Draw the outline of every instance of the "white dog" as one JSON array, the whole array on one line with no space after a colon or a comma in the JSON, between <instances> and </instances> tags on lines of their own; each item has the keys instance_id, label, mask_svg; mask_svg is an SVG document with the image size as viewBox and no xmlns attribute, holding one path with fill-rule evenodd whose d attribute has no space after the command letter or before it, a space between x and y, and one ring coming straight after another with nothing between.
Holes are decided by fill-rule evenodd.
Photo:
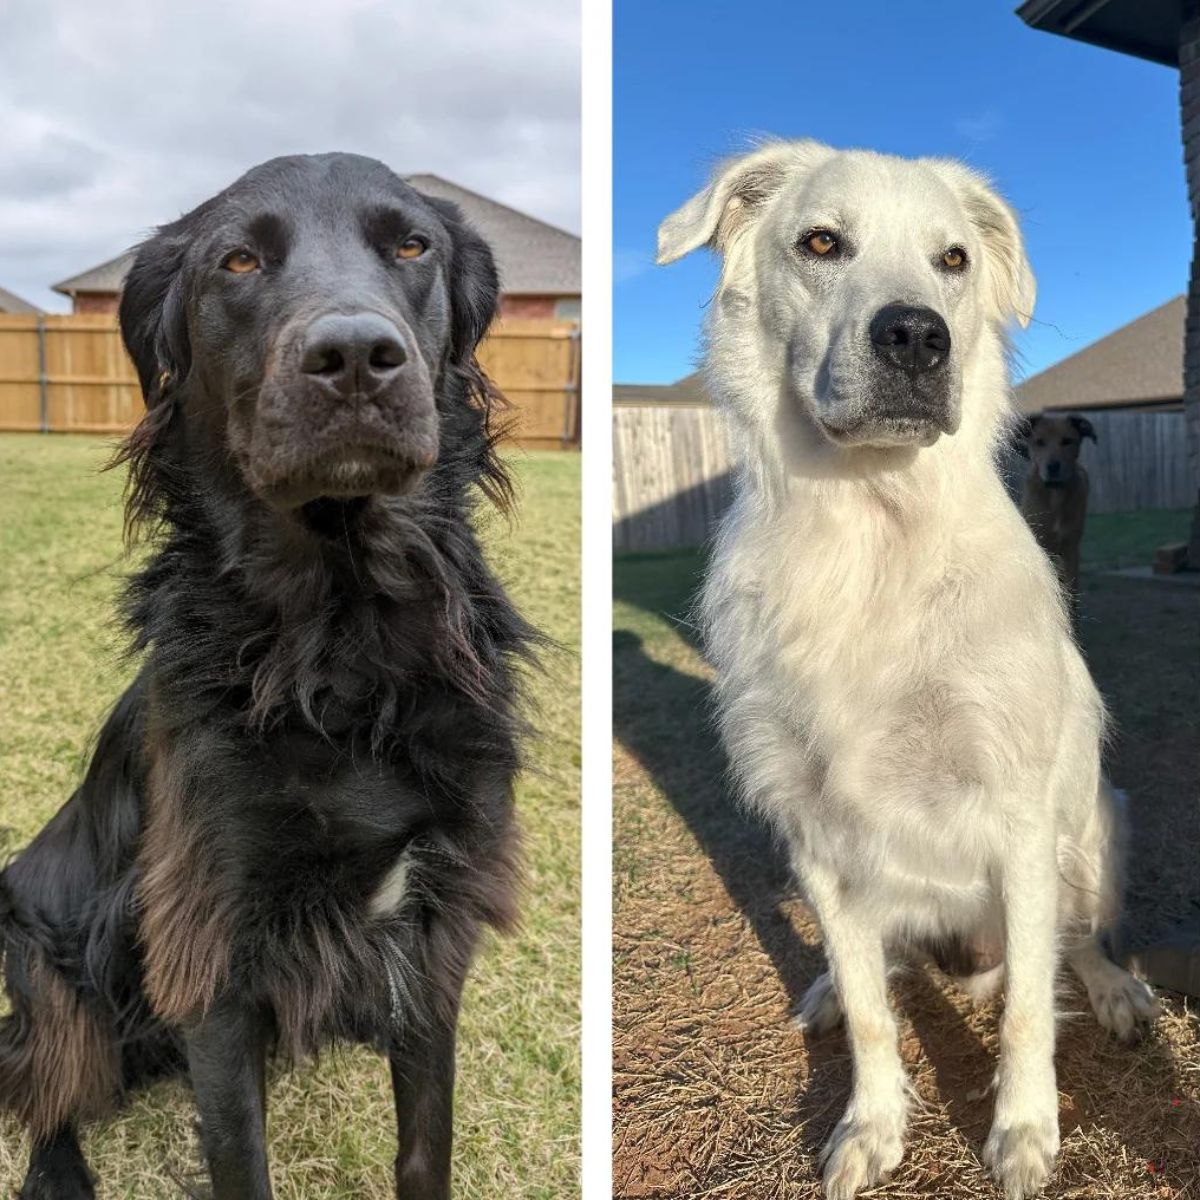
<instances>
[{"instance_id":1,"label":"white dog","mask_svg":"<svg viewBox=\"0 0 1200 1200\"><path fill-rule=\"evenodd\" d=\"M1101 1024L1124 1037L1156 1012L1151 992L1107 958L1096 939L1120 907L1120 811L1100 772L1103 706L1073 640L1054 572L1000 482L993 455L1011 420L1004 326L1030 317L1035 289L1014 214L977 175L950 160L907 160L802 141L768 144L721 167L708 187L662 223L658 261L668 263L707 243L722 255L722 275L707 327L707 383L731 418L739 467L734 504L721 526L701 603L706 643L715 666L721 730L741 795L777 829L822 927L830 972L809 990L802 1016L811 1029L846 1020L854 1064L853 1095L824 1152L826 1194L841 1200L878 1181L901 1160L908 1091L887 994L885 954L904 941L940 938L995 945L998 965L984 982L1007 981L994 1119L984 1156L1009 1197L1031 1196L1048 1179L1058 1147L1058 1101L1053 1061L1055 973L1060 950L1084 982Z\"/></svg>"}]
</instances>

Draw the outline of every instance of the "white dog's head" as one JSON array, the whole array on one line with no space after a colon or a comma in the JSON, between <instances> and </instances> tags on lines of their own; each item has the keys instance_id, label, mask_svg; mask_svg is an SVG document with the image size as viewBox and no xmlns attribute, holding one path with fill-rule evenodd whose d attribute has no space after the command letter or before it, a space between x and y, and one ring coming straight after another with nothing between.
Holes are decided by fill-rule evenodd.
<instances>
[{"instance_id":1,"label":"white dog's head","mask_svg":"<svg viewBox=\"0 0 1200 1200\"><path fill-rule=\"evenodd\" d=\"M668 263L707 243L723 256L721 283L710 334L719 341L722 322L736 326L743 351L771 364L772 379L829 443L841 447L920 447L957 431L963 419L963 380L975 348L985 341L997 348L1003 328L1013 317L1026 325L1033 307L1035 286L1014 214L980 177L953 160L909 160L862 151L840 152L812 141L772 143L721 166L709 186L664 221L659 230L658 262Z\"/></svg>"}]
</instances>

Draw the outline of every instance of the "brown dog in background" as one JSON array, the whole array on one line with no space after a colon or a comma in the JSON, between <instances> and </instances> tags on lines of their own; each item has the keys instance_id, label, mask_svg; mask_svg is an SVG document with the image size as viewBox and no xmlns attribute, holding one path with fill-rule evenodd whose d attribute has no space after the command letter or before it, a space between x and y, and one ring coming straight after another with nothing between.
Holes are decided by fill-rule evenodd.
<instances>
[{"instance_id":1,"label":"brown dog in background","mask_svg":"<svg viewBox=\"0 0 1200 1200\"><path fill-rule=\"evenodd\" d=\"M1022 486L1021 511L1040 545L1053 562L1065 593L1074 609L1078 593L1080 545L1085 525L1089 486L1087 473L1078 461L1083 438L1097 440L1093 425L1084 417L1036 415L1027 419L1019 429L1023 449L1031 464Z\"/></svg>"}]
</instances>

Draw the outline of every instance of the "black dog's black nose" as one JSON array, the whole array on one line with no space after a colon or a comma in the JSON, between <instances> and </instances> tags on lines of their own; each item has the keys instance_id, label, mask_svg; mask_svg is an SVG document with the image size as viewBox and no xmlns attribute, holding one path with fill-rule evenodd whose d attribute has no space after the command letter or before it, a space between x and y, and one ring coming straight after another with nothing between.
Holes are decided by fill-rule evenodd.
<instances>
[{"instance_id":1,"label":"black dog's black nose","mask_svg":"<svg viewBox=\"0 0 1200 1200\"><path fill-rule=\"evenodd\" d=\"M875 353L891 366L914 374L932 371L944 365L949 357L951 342L949 330L943 318L931 308L891 304L879 310L870 323L869 334Z\"/></svg>"},{"instance_id":2,"label":"black dog's black nose","mask_svg":"<svg viewBox=\"0 0 1200 1200\"><path fill-rule=\"evenodd\" d=\"M404 365L408 356L399 329L380 314L365 312L354 314L327 314L314 320L305 334L301 369L306 374L320 377L345 394L374 390Z\"/></svg>"}]
</instances>

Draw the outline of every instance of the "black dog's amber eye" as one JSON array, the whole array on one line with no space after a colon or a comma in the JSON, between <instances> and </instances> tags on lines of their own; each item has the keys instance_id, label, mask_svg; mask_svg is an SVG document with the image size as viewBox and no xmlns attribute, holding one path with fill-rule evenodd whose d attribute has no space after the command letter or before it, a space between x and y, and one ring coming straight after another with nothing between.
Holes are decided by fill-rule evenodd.
<instances>
[{"instance_id":1,"label":"black dog's amber eye","mask_svg":"<svg viewBox=\"0 0 1200 1200\"><path fill-rule=\"evenodd\" d=\"M809 252L819 257L825 257L836 254L839 248L839 243L837 238L831 231L820 229L806 234L802 239L802 245Z\"/></svg>"},{"instance_id":2,"label":"black dog's amber eye","mask_svg":"<svg viewBox=\"0 0 1200 1200\"><path fill-rule=\"evenodd\" d=\"M966 264L967 260L965 250L959 247L951 247L943 253L941 261L944 267L950 270L957 270L962 268Z\"/></svg>"},{"instance_id":3,"label":"black dog's amber eye","mask_svg":"<svg viewBox=\"0 0 1200 1200\"><path fill-rule=\"evenodd\" d=\"M396 257L403 259L413 259L418 258L425 253L428 248L428 243L422 238L414 236L404 240L396 249Z\"/></svg>"},{"instance_id":4,"label":"black dog's amber eye","mask_svg":"<svg viewBox=\"0 0 1200 1200\"><path fill-rule=\"evenodd\" d=\"M240 249L227 256L222 265L224 269L236 274L246 274L259 269L260 265L259 259L248 250Z\"/></svg>"}]
</instances>

